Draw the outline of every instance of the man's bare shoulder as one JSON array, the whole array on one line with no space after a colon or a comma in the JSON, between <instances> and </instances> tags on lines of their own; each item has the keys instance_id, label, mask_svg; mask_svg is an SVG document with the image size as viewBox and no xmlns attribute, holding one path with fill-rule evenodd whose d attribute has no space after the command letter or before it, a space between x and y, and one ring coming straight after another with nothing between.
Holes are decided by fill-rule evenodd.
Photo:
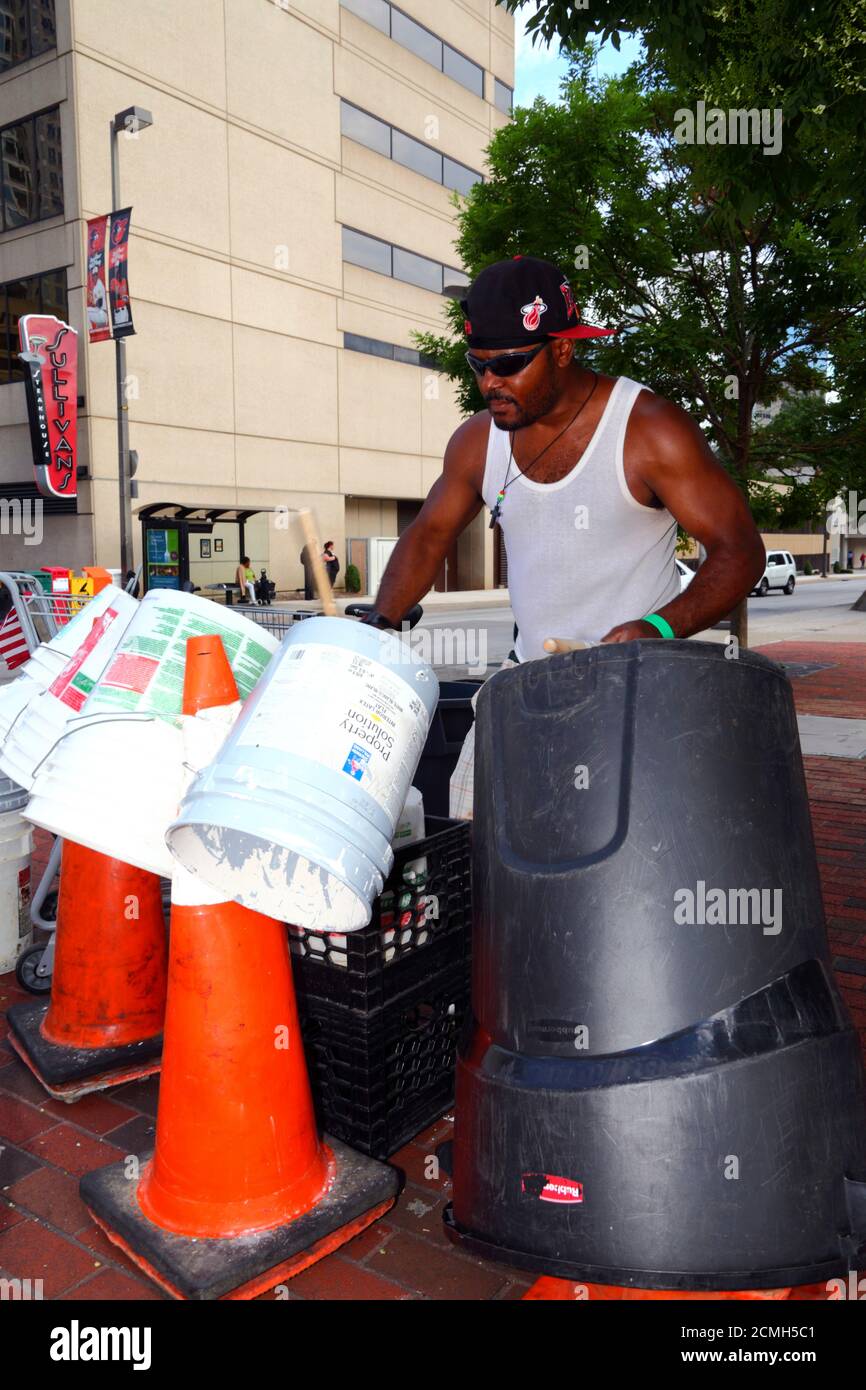
<instances>
[{"instance_id":1,"label":"man's bare shoulder","mask_svg":"<svg viewBox=\"0 0 866 1390\"><path fill-rule=\"evenodd\" d=\"M626 447L639 448L641 459L663 462L681 461L686 464L697 449L702 454L709 451L703 433L693 417L673 401L644 388L635 401L629 418Z\"/></svg>"}]
</instances>

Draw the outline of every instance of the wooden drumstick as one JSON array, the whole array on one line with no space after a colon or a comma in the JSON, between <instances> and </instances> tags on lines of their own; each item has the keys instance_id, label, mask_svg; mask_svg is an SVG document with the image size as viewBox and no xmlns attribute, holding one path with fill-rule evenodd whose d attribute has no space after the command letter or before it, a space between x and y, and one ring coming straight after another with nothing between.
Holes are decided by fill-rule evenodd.
<instances>
[{"instance_id":1,"label":"wooden drumstick","mask_svg":"<svg viewBox=\"0 0 866 1390\"><path fill-rule=\"evenodd\" d=\"M314 514L310 508L299 509L298 514L313 572L316 589L325 614L329 616L338 616L338 612L329 578L320 553L321 546L316 529Z\"/></svg>"},{"instance_id":2,"label":"wooden drumstick","mask_svg":"<svg viewBox=\"0 0 866 1390\"><path fill-rule=\"evenodd\" d=\"M544 640L543 647L546 652L557 654L578 650L585 650L591 645L584 641L573 641L569 639L549 638Z\"/></svg>"}]
</instances>

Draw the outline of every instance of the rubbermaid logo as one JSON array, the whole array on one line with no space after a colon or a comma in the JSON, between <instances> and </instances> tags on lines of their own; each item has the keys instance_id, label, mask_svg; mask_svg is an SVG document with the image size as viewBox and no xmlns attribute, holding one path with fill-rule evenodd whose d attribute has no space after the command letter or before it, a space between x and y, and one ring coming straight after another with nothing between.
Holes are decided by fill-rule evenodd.
<instances>
[{"instance_id":1,"label":"rubbermaid logo","mask_svg":"<svg viewBox=\"0 0 866 1390\"><path fill-rule=\"evenodd\" d=\"M571 1204L584 1202L582 1183L571 1179L539 1173L524 1173L522 1177L522 1192L547 1202Z\"/></svg>"}]
</instances>

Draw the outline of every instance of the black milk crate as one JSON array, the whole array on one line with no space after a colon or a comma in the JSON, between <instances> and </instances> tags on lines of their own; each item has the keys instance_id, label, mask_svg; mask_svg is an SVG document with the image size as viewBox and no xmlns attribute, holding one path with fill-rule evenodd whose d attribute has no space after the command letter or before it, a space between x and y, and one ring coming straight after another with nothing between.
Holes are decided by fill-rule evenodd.
<instances>
[{"instance_id":1,"label":"black milk crate","mask_svg":"<svg viewBox=\"0 0 866 1390\"><path fill-rule=\"evenodd\" d=\"M308 997L300 1006L302 1033L317 1115L323 1131L374 1158L386 1158L441 1116L453 1103L457 1042L470 1005L470 965L468 960L429 978L366 1017L328 1001Z\"/></svg>"},{"instance_id":2,"label":"black milk crate","mask_svg":"<svg viewBox=\"0 0 866 1390\"><path fill-rule=\"evenodd\" d=\"M344 935L326 934L292 926L288 927L296 990L300 1001L310 997L331 1001L367 1014L429 977L469 959L472 909L471 894L470 827L469 821L425 817L426 838L395 851L395 864L381 894L375 901L370 926Z\"/></svg>"}]
</instances>

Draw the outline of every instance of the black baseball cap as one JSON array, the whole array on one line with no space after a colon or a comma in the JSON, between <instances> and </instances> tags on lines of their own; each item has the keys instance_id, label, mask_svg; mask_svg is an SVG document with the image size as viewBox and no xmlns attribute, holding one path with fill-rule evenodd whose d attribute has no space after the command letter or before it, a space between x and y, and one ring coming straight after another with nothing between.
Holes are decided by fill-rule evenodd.
<instances>
[{"instance_id":1,"label":"black baseball cap","mask_svg":"<svg viewBox=\"0 0 866 1390\"><path fill-rule=\"evenodd\" d=\"M471 285L466 298L460 301L465 317L464 327L470 347L484 349L515 347L536 342L546 337L578 339L611 335L618 330L600 328L582 323L567 276L553 263L535 257L517 256L512 259L497 262L482 270Z\"/></svg>"}]
</instances>

